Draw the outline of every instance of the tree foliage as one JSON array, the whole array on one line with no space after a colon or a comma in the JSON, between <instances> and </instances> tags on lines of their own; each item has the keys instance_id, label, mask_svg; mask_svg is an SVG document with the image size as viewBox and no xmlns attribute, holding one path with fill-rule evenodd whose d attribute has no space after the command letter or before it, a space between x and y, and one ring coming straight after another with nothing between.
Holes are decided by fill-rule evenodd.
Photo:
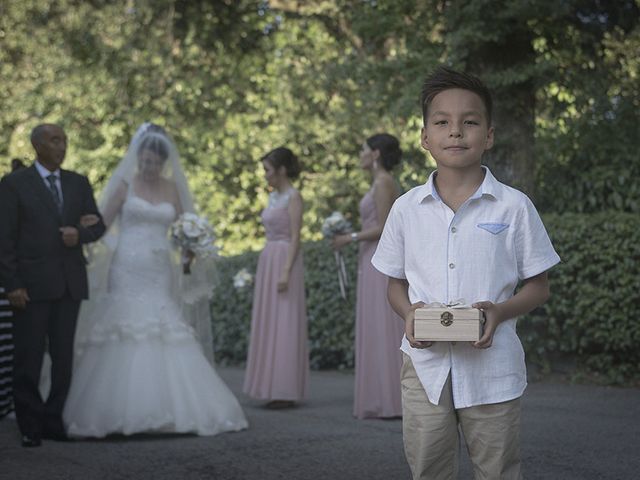
<instances>
[{"instance_id":1,"label":"tree foliage","mask_svg":"<svg viewBox=\"0 0 640 480\"><path fill-rule=\"evenodd\" d=\"M72 142L66 166L88 174L99 189L124 152L135 127L147 119L165 125L177 142L200 209L213 220L226 254L259 247L262 235L258 216L267 196L259 158L270 149L285 143L298 153L305 169L299 184L305 199L304 240L318 239L321 220L334 209L357 218L357 201L369 182L358 169L357 151L365 136L385 130L400 137L405 161L396 173L404 190L424 181L434 163L419 148L420 117L419 90L424 75L442 62L480 74L496 93L497 147L486 158L496 175L534 194L546 210L594 211L606 208L639 210L638 59L640 44L638 0L604 2L597 0L540 0L521 2L478 0L317 0L306 2L290 0L153 0L25 0L18 2L0 1L0 70L4 87L0 92L0 156L32 157L27 134L39 121L61 122Z\"/></svg>"}]
</instances>

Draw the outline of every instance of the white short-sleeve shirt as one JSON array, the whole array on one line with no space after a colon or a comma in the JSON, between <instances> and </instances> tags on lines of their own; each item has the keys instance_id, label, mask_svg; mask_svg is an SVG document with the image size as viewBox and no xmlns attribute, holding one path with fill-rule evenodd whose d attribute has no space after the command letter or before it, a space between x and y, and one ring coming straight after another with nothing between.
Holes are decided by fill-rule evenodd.
<instances>
[{"instance_id":1,"label":"white short-sleeve shirt","mask_svg":"<svg viewBox=\"0 0 640 480\"><path fill-rule=\"evenodd\" d=\"M496 180L487 167L483 167L485 176L481 186L455 213L441 200L433 183L436 172L432 173L426 184L414 188L396 200L386 221L382 235L372 260L374 267L389 277L407 279L409 286L408 294L411 303L426 302L452 303L461 300L468 304L481 301L503 302L512 296L519 281L544 272L560 261L534 205L525 194ZM430 401L438 405L443 386L450 371L455 409L506 401L522 396L527 383L523 349L516 332L516 318L500 323L495 333L492 345L489 349L476 349L467 342L436 342L428 349L414 349L404 336L400 349L409 355Z\"/></svg>"}]
</instances>

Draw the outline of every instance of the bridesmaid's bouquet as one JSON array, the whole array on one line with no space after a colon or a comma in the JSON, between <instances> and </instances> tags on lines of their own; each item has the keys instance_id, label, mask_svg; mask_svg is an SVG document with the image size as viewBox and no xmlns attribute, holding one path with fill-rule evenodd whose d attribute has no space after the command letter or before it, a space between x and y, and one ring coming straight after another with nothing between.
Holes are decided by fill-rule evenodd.
<instances>
[{"instance_id":1,"label":"bridesmaid's bouquet","mask_svg":"<svg viewBox=\"0 0 640 480\"><path fill-rule=\"evenodd\" d=\"M322 227L322 231L324 238L330 240L337 235L346 234L352 232L352 225L340 212L334 211L331 215L324 220ZM337 250L334 252L338 273L339 286L342 298L346 300L346 286L348 286L348 279L344 260L341 252Z\"/></svg>"},{"instance_id":2,"label":"bridesmaid's bouquet","mask_svg":"<svg viewBox=\"0 0 640 480\"><path fill-rule=\"evenodd\" d=\"M183 270L185 274L190 273L190 267L189 256L194 254L203 258L217 255L218 248L213 244L216 239L213 229L206 218L202 217L190 212L185 212L170 226L170 233L171 239L174 245L182 250L183 254Z\"/></svg>"}]
</instances>

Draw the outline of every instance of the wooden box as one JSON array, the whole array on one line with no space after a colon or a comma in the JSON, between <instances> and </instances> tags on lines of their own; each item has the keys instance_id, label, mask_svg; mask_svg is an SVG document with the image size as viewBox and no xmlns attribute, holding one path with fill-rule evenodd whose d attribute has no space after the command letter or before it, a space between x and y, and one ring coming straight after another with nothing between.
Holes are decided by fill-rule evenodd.
<instances>
[{"instance_id":1,"label":"wooden box","mask_svg":"<svg viewBox=\"0 0 640 480\"><path fill-rule=\"evenodd\" d=\"M484 320L483 312L474 308L461 308L432 307L428 308L419 308L415 310L414 336L416 340L425 341L478 341L482 335Z\"/></svg>"}]
</instances>

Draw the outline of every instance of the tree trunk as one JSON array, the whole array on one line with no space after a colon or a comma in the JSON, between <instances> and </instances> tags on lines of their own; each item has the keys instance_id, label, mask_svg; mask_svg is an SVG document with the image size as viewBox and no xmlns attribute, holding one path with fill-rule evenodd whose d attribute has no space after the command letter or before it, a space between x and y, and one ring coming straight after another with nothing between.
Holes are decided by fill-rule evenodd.
<instances>
[{"instance_id":1,"label":"tree trunk","mask_svg":"<svg viewBox=\"0 0 640 480\"><path fill-rule=\"evenodd\" d=\"M460 48L459 42L469 43L464 38L456 38L457 28L450 29L451 37L450 50L454 59L464 64L468 72L479 76L491 90L493 99L493 124L495 128L495 138L494 147L486 153L483 161L499 180L523 191L532 198L535 193L535 164L534 151L535 129L535 62L536 57L533 48L533 33L525 22L515 19L509 23L505 22L499 29L495 24L493 28L499 33L489 41L479 41L471 48ZM490 28L491 22L486 18L485 28ZM463 52L457 59L456 51Z\"/></svg>"},{"instance_id":2,"label":"tree trunk","mask_svg":"<svg viewBox=\"0 0 640 480\"><path fill-rule=\"evenodd\" d=\"M495 129L495 138L494 147L485 153L483 161L500 181L521 190L531 197L535 196L535 161L534 152L535 130L535 91L529 84L518 84L493 90L495 102L493 117L493 122Z\"/></svg>"}]
</instances>

